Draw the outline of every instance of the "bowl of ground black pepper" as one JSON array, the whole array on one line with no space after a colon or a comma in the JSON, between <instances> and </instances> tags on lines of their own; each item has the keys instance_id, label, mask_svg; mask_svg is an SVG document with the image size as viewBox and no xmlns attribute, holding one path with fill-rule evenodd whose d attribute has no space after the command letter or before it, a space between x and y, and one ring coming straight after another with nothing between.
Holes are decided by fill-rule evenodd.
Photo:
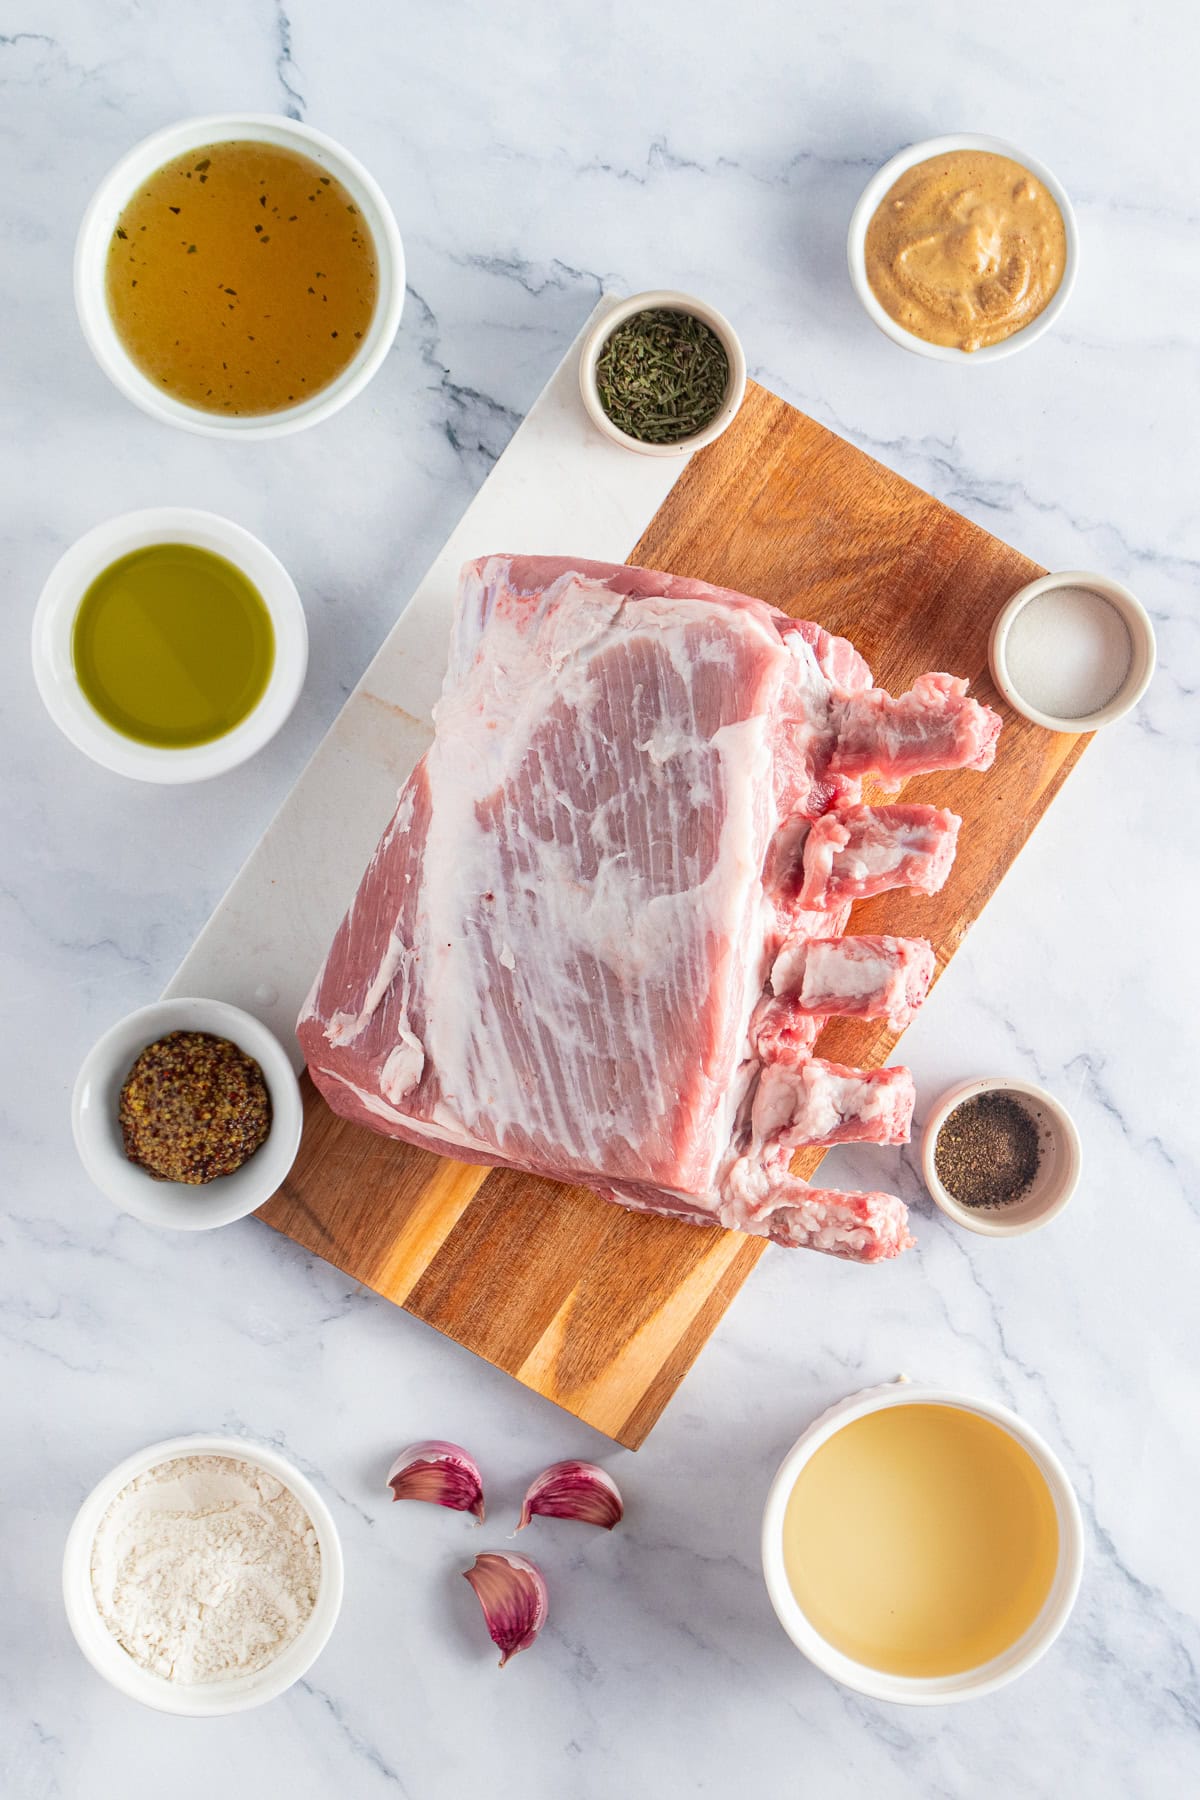
<instances>
[{"instance_id":1,"label":"bowl of ground black pepper","mask_svg":"<svg viewBox=\"0 0 1200 1800\"><path fill-rule=\"evenodd\" d=\"M611 442L644 455L678 458L713 442L734 419L746 392L746 361L739 339L725 316L700 299L672 290L653 290L618 303L594 323L585 338L580 355L580 392L588 417Z\"/></svg>"},{"instance_id":2,"label":"bowl of ground black pepper","mask_svg":"<svg viewBox=\"0 0 1200 1800\"><path fill-rule=\"evenodd\" d=\"M925 1183L938 1206L950 1219L983 1236L1002 1237L1021 1235L1046 1225L1064 1209L1078 1185L1082 1161L1080 1139L1073 1121L1061 1103L1045 1089L1013 1078L985 1078L959 1084L942 1095L929 1113L922 1140L922 1166Z\"/></svg>"},{"instance_id":3,"label":"bowl of ground black pepper","mask_svg":"<svg viewBox=\"0 0 1200 1800\"><path fill-rule=\"evenodd\" d=\"M274 1194L287 1176L299 1147L303 1107L296 1075L284 1045L254 1016L222 1001L180 997L161 1001L121 1019L95 1045L80 1070L72 1099L72 1126L77 1149L91 1179L118 1206L152 1225L189 1230L209 1229L247 1216Z\"/></svg>"}]
</instances>

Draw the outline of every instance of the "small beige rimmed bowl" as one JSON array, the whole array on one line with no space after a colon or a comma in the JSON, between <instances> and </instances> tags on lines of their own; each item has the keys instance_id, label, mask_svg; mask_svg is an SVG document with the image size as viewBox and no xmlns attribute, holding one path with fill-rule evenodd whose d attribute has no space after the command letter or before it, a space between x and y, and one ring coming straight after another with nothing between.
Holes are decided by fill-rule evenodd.
<instances>
[{"instance_id":1,"label":"small beige rimmed bowl","mask_svg":"<svg viewBox=\"0 0 1200 1800\"><path fill-rule=\"evenodd\" d=\"M847 251L850 280L862 305L876 327L902 348L934 360L979 366L994 363L1030 345L1052 327L1065 308L1076 279L1079 257L1078 230L1071 202L1061 183L1044 164L1004 140L981 134L950 134L918 142L897 153L870 179L854 209L848 230ZM1066 239L1066 261L1060 285L1047 306L1030 323L1000 342L967 353L957 347L933 344L906 330L894 320L877 299L868 279L865 252L866 233L872 218L894 182L916 165L937 156L963 150L990 153L1010 159L1029 171L1047 190L1062 215Z\"/></svg>"},{"instance_id":2,"label":"small beige rimmed bowl","mask_svg":"<svg viewBox=\"0 0 1200 1800\"><path fill-rule=\"evenodd\" d=\"M289 1056L274 1034L255 1017L222 1001L183 997L163 1000L133 1012L109 1029L91 1049L77 1076L72 1099L72 1129L77 1150L90 1178L115 1205L151 1225L182 1230L204 1230L227 1224L251 1214L277 1191L289 1173L299 1148L304 1112L299 1085ZM158 1180L125 1156L118 1114L120 1091L133 1063L144 1048L166 1034L178 1030L207 1033L230 1040L259 1064L270 1096L273 1116L267 1140L238 1170L199 1186Z\"/></svg>"},{"instance_id":3,"label":"small beige rimmed bowl","mask_svg":"<svg viewBox=\"0 0 1200 1800\"><path fill-rule=\"evenodd\" d=\"M637 453L661 458L685 456L714 442L731 424L744 399L747 376L745 356L739 338L725 316L702 300L675 290L653 290L633 296L621 302L594 323L585 338L580 352L579 379L582 402L594 426L613 443ZM605 413L600 397L595 371L604 346L615 330L638 312L657 309L686 313L696 317L711 330L722 343L729 365L729 379L720 409L708 426L675 444L648 444L620 430Z\"/></svg>"},{"instance_id":4,"label":"small beige rimmed bowl","mask_svg":"<svg viewBox=\"0 0 1200 1800\"><path fill-rule=\"evenodd\" d=\"M1002 1688L1030 1669L1047 1651L1065 1626L1078 1594L1083 1569L1083 1530L1079 1507L1065 1469L1041 1436L1007 1408L935 1385L901 1381L866 1389L835 1404L805 1431L785 1457L771 1485L765 1507L761 1535L762 1566L768 1594L779 1621L793 1642L815 1666L842 1685L875 1699L913 1705L947 1704L981 1697ZM1059 1530L1059 1555L1054 1579L1039 1616L1019 1640L984 1665L948 1676L912 1677L895 1675L851 1658L820 1635L799 1604L788 1577L784 1552L784 1522L789 1498L805 1464L836 1432L857 1419L887 1407L917 1404L949 1406L972 1412L1001 1427L1023 1447L1040 1470L1053 1499ZM853 1546L842 1546L846 1554L853 1555Z\"/></svg>"},{"instance_id":5,"label":"small beige rimmed bowl","mask_svg":"<svg viewBox=\"0 0 1200 1800\"><path fill-rule=\"evenodd\" d=\"M334 1518L314 1486L277 1451L233 1437L198 1435L171 1438L131 1455L109 1473L85 1499L69 1531L63 1559L63 1593L68 1622L78 1646L92 1667L119 1692L160 1712L191 1717L213 1717L252 1709L280 1696L306 1673L328 1642L338 1618L344 1590L343 1556ZM140 1667L124 1650L102 1620L92 1589L91 1560L96 1533L112 1502L127 1484L156 1465L193 1454L229 1457L260 1467L290 1490L306 1512L317 1535L322 1563L315 1607L295 1640L265 1670L221 1681L183 1687Z\"/></svg>"},{"instance_id":6,"label":"small beige rimmed bowl","mask_svg":"<svg viewBox=\"0 0 1200 1800\"><path fill-rule=\"evenodd\" d=\"M32 638L33 671L43 703L63 734L97 764L115 773L161 785L207 780L233 769L261 750L287 720L302 689L307 669L308 641L304 609L291 577L270 550L244 528L220 516L191 508L164 507L129 513L107 521L88 532L66 551L47 578L35 611ZM274 660L267 685L257 704L233 729L206 743L177 748L145 744L113 728L95 711L80 687L73 662L74 621L87 589L107 568L129 554L156 544L185 544L204 549L234 564L257 590L271 618L275 640Z\"/></svg>"},{"instance_id":7,"label":"small beige rimmed bowl","mask_svg":"<svg viewBox=\"0 0 1200 1800\"><path fill-rule=\"evenodd\" d=\"M386 197L367 169L335 140L309 126L276 114L234 113L194 117L158 131L135 145L105 176L83 217L76 245L74 267L75 302L83 333L101 368L124 395L151 417L202 435L248 440L279 437L311 426L339 411L366 386L381 366L396 336L405 296L405 260L400 234ZM298 152L330 172L351 195L370 230L376 251L377 291L375 311L357 354L334 381L302 403L269 414L228 417L192 407L163 392L143 373L124 348L110 314L106 297L106 262L118 218L141 183L178 156L219 142L258 141Z\"/></svg>"},{"instance_id":8,"label":"small beige rimmed bowl","mask_svg":"<svg viewBox=\"0 0 1200 1800\"><path fill-rule=\"evenodd\" d=\"M1146 610L1129 589L1107 576L1080 571L1047 574L1022 588L1003 606L993 625L989 641L989 663L994 680L1009 704L1030 721L1049 730L1065 733L1087 733L1117 721L1136 706L1150 684L1156 665L1156 641L1153 624ZM1011 677L1007 660L1007 643L1015 618L1030 602L1058 589L1086 589L1110 603L1123 619L1130 638L1130 661L1128 671L1119 689L1106 704L1090 714L1063 718L1042 711L1022 696Z\"/></svg>"},{"instance_id":9,"label":"small beige rimmed bowl","mask_svg":"<svg viewBox=\"0 0 1200 1800\"><path fill-rule=\"evenodd\" d=\"M1063 1211L1078 1186L1083 1161L1079 1133L1069 1113L1051 1093L1041 1087L1006 1076L966 1081L941 1094L928 1116L921 1141L921 1163L924 1182L939 1208L956 1223L980 1235L996 1238L1017 1237L1041 1228ZM964 1101L989 1092L1010 1095L1027 1109L1037 1124L1042 1153L1038 1171L1029 1190L1021 1199L996 1208L966 1207L954 1198L938 1177L935 1160L937 1137L948 1116Z\"/></svg>"}]
</instances>

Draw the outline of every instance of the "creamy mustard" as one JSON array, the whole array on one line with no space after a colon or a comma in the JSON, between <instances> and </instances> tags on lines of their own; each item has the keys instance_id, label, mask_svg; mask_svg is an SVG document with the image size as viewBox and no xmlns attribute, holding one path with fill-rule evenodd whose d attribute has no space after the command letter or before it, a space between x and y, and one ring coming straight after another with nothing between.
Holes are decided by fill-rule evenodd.
<instances>
[{"instance_id":1,"label":"creamy mustard","mask_svg":"<svg viewBox=\"0 0 1200 1800\"><path fill-rule=\"evenodd\" d=\"M889 190L870 221L865 240L866 273L873 292L891 319L924 341L969 351L1002 341L1025 327L1043 311L1061 284L1066 262L1066 233L1060 209L1040 181L1019 163L994 153L960 149L926 160L906 171Z\"/></svg>"}]
</instances>

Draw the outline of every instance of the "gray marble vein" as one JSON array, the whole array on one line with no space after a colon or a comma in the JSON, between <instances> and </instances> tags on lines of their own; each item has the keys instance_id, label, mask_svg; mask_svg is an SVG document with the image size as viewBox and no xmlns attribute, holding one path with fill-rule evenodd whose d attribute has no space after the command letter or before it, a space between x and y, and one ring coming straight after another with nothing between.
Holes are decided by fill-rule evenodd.
<instances>
[{"instance_id":1,"label":"gray marble vein","mask_svg":"<svg viewBox=\"0 0 1200 1800\"><path fill-rule=\"evenodd\" d=\"M280 109L287 117L300 120L304 117L305 100L297 84L302 79L293 54L293 37L291 21L280 0L275 0L276 26L278 45L275 67L282 98Z\"/></svg>"}]
</instances>

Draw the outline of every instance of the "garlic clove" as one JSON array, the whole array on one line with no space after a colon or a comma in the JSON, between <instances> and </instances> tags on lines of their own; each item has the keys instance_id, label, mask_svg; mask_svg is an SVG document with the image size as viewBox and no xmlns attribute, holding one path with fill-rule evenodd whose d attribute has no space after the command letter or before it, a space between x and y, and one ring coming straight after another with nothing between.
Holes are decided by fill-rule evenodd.
<instances>
[{"instance_id":1,"label":"garlic clove","mask_svg":"<svg viewBox=\"0 0 1200 1800\"><path fill-rule=\"evenodd\" d=\"M603 1469L592 1463L575 1460L565 1460L551 1466L541 1473L530 1486L526 1494L517 1530L524 1529L534 1514L580 1521L611 1530L623 1517L623 1501L615 1482Z\"/></svg>"},{"instance_id":2,"label":"garlic clove","mask_svg":"<svg viewBox=\"0 0 1200 1800\"><path fill-rule=\"evenodd\" d=\"M548 1591L542 1572L531 1559L515 1551L478 1554L472 1567L463 1572L479 1600L490 1636L502 1653L499 1667L503 1667L512 1656L528 1648L534 1641L546 1620L548 1611Z\"/></svg>"},{"instance_id":3,"label":"garlic clove","mask_svg":"<svg viewBox=\"0 0 1200 1800\"><path fill-rule=\"evenodd\" d=\"M387 1478L394 1500L409 1499L431 1502L454 1510L471 1511L482 1524L485 1515L482 1479L476 1463L460 1445L440 1440L426 1440L408 1447L394 1461Z\"/></svg>"}]
</instances>

